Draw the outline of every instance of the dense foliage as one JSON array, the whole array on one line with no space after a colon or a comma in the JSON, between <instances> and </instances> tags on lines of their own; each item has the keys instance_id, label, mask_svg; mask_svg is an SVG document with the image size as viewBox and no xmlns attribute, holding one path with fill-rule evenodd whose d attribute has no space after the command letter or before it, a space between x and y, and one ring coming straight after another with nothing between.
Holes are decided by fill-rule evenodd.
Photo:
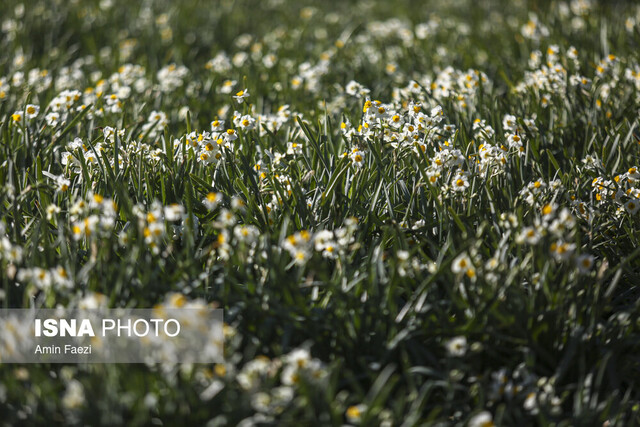
<instances>
[{"instance_id":1,"label":"dense foliage","mask_svg":"<svg viewBox=\"0 0 640 427\"><path fill-rule=\"evenodd\" d=\"M2 307L151 307L160 303L178 307L197 302L225 309L225 363L214 365L0 365L0 423L171 424L185 420L212 425L423 425L631 424L639 421L640 351L639 263L640 156L640 7L629 2L551 1L334 2L239 1L5 1L0 6L0 262Z\"/></svg>"}]
</instances>

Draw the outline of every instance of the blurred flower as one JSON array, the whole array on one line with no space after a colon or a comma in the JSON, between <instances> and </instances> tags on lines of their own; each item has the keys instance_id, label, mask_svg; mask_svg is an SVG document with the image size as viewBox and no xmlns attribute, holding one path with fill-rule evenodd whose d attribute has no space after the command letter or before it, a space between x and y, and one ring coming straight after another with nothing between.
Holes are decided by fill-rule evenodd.
<instances>
[{"instance_id":1,"label":"blurred flower","mask_svg":"<svg viewBox=\"0 0 640 427\"><path fill-rule=\"evenodd\" d=\"M482 411L472 417L469 421L468 426L471 427L492 427L495 425L493 422L491 413L487 411Z\"/></svg>"},{"instance_id":2,"label":"blurred flower","mask_svg":"<svg viewBox=\"0 0 640 427\"><path fill-rule=\"evenodd\" d=\"M465 356L467 349L467 342L466 337L462 336L458 336L451 339L446 342L446 348L449 355L454 356Z\"/></svg>"},{"instance_id":3,"label":"blurred flower","mask_svg":"<svg viewBox=\"0 0 640 427\"><path fill-rule=\"evenodd\" d=\"M357 404L359 405L351 406L346 410L346 415L348 422L355 424L359 424L361 422L363 414L367 411L367 405L363 404Z\"/></svg>"}]
</instances>

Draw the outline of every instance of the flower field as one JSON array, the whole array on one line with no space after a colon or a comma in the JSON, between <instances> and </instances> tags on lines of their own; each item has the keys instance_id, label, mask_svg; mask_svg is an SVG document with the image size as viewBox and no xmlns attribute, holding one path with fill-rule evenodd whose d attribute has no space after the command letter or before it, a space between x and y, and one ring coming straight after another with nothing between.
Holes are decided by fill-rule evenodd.
<instances>
[{"instance_id":1,"label":"flower field","mask_svg":"<svg viewBox=\"0 0 640 427\"><path fill-rule=\"evenodd\" d=\"M0 299L2 308L111 307L145 308L206 306L224 309L224 364L0 364L0 425L82 424L129 425L361 425L365 426L462 425L636 425L640 417L640 5L618 1L338 1L222 0L218 2L7 0L0 5ZM18 340L16 331L0 329L0 341Z\"/></svg>"}]
</instances>

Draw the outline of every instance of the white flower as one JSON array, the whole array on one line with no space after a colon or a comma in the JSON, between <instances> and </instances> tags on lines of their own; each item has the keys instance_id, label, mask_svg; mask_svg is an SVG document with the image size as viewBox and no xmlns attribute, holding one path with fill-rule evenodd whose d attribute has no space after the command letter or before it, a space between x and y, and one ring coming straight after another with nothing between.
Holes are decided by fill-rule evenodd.
<instances>
[{"instance_id":1,"label":"white flower","mask_svg":"<svg viewBox=\"0 0 640 427\"><path fill-rule=\"evenodd\" d=\"M360 405L351 406L347 409L346 414L347 420L351 423L355 424L359 424L362 418L362 416L367 410L367 406L364 404L358 404Z\"/></svg>"},{"instance_id":2,"label":"white flower","mask_svg":"<svg viewBox=\"0 0 640 427\"><path fill-rule=\"evenodd\" d=\"M493 427L494 425L491 413L487 411L482 411L472 417L469 421L468 426L471 427Z\"/></svg>"},{"instance_id":3,"label":"white flower","mask_svg":"<svg viewBox=\"0 0 640 427\"><path fill-rule=\"evenodd\" d=\"M637 213L640 208L640 201L634 200L628 200L624 205L625 210L629 213L633 215Z\"/></svg>"},{"instance_id":4,"label":"white flower","mask_svg":"<svg viewBox=\"0 0 640 427\"><path fill-rule=\"evenodd\" d=\"M254 128L255 126L256 121L252 116L248 115L244 115L244 116L239 117L236 124L240 129L245 130L250 130ZM235 120L234 123L235 125Z\"/></svg>"},{"instance_id":5,"label":"white flower","mask_svg":"<svg viewBox=\"0 0 640 427\"><path fill-rule=\"evenodd\" d=\"M211 122L211 131L214 132L222 132L224 129L224 120L220 120L216 119Z\"/></svg>"},{"instance_id":6,"label":"white flower","mask_svg":"<svg viewBox=\"0 0 640 427\"><path fill-rule=\"evenodd\" d=\"M471 260L465 251L454 259L451 266L452 272L455 274L465 274L471 279L475 278L475 269Z\"/></svg>"},{"instance_id":7,"label":"white flower","mask_svg":"<svg viewBox=\"0 0 640 427\"><path fill-rule=\"evenodd\" d=\"M226 226L231 226L236 224L236 218L234 214L230 211L227 209L223 209L220 213L219 220Z\"/></svg>"},{"instance_id":8,"label":"white flower","mask_svg":"<svg viewBox=\"0 0 640 427\"><path fill-rule=\"evenodd\" d=\"M271 403L271 397L268 393L264 392L257 392L251 396L251 404L254 410L264 413L269 412L270 407Z\"/></svg>"},{"instance_id":9,"label":"white flower","mask_svg":"<svg viewBox=\"0 0 640 427\"><path fill-rule=\"evenodd\" d=\"M360 168L364 165L365 153L359 150L355 149L350 153L349 157L356 166Z\"/></svg>"},{"instance_id":10,"label":"white flower","mask_svg":"<svg viewBox=\"0 0 640 427\"><path fill-rule=\"evenodd\" d=\"M164 215L167 221L176 221L182 219L184 215L184 207L178 204L173 204L164 207Z\"/></svg>"},{"instance_id":11,"label":"white flower","mask_svg":"<svg viewBox=\"0 0 640 427\"><path fill-rule=\"evenodd\" d=\"M517 127L517 123L516 118L514 115L506 114L504 117L502 122L504 131L507 132L512 133L516 131Z\"/></svg>"},{"instance_id":12,"label":"white flower","mask_svg":"<svg viewBox=\"0 0 640 427\"><path fill-rule=\"evenodd\" d=\"M239 373L236 378L241 387L246 390L251 390L257 388L260 383L263 376L267 374L270 366L270 362L268 358L259 356L246 364Z\"/></svg>"},{"instance_id":13,"label":"white flower","mask_svg":"<svg viewBox=\"0 0 640 427\"><path fill-rule=\"evenodd\" d=\"M309 350L303 348L299 348L294 350L285 356L285 361L289 364L294 366L300 369L305 368L311 359L311 354L310 356Z\"/></svg>"},{"instance_id":14,"label":"white flower","mask_svg":"<svg viewBox=\"0 0 640 427\"><path fill-rule=\"evenodd\" d=\"M327 245L331 243L334 238L333 232L329 230L321 230L316 233L314 237L314 245L316 251L321 251L325 249Z\"/></svg>"},{"instance_id":15,"label":"white flower","mask_svg":"<svg viewBox=\"0 0 640 427\"><path fill-rule=\"evenodd\" d=\"M585 274L590 272L593 267L594 263L594 258L592 255L588 254L583 254L579 256L578 256L576 260L576 264L580 272Z\"/></svg>"},{"instance_id":16,"label":"white flower","mask_svg":"<svg viewBox=\"0 0 640 427\"><path fill-rule=\"evenodd\" d=\"M218 380L214 380L206 389L201 392L199 396L201 400L206 401L210 400L218 394L225 386L223 382Z\"/></svg>"},{"instance_id":17,"label":"white flower","mask_svg":"<svg viewBox=\"0 0 640 427\"><path fill-rule=\"evenodd\" d=\"M355 96L364 96L368 95L370 91L362 85L353 80L351 80L345 87L345 91L348 95Z\"/></svg>"},{"instance_id":18,"label":"white flower","mask_svg":"<svg viewBox=\"0 0 640 427\"><path fill-rule=\"evenodd\" d=\"M45 117L46 124L52 127L56 127L59 123L60 119L60 114L56 112L49 112Z\"/></svg>"},{"instance_id":19,"label":"white flower","mask_svg":"<svg viewBox=\"0 0 640 427\"><path fill-rule=\"evenodd\" d=\"M288 365L284 367L281 376L281 380L284 385L290 386L294 385L298 383L300 379L299 368L294 365Z\"/></svg>"},{"instance_id":20,"label":"white flower","mask_svg":"<svg viewBox=\"0 0 640 427\"><path fill-rule=\"evenodd\" d=\"M239 137L234 129L228 129L227 131L223 133L224 139L227 143L229 143L234 141Z\"/></svg>"},{"instance_id":21,"label":"white flower","mask_svg":"<svg viewBox=\"0 0 640 427\"><path fill-rule=\"evenodd\" d=\"M237 240L241 242L250 243L254 242L256 238L257 238L259 234L259 230L255 226L251 225L244 225L240 226L236 226L234 229L234 234Z\"/></svg>"},{"instance_id":22,"label":"white flower","mask_svg":"<svg viewBox=\"0 0 640 427\"><path fill-rule=\"evenodd\" d=\"M70 381L67 385L66 391L62 398L62 402L63 406L69 409L75 409L79 408L83 405L85 401L85 397L84 390L82 384L78 381L74 379Z\"/></svg>"},{"instance_id":23,"label":"white flower","mask_svg":"<svg viewBox=\"0 0 640 427\"><path fill-rule=\"evenodd\" d=\"M213 72L223 74L228 72L232 69L232 65L227 54L224 52L219 52L216 56L207 62L205 67ZM232 83L235 84L235 81Z\"/></svg>"},{"instance_id":24,"label":"white flower","mask_svg":"<svg viewBox=\"0 0 640 427\"><path fill-rule=\"evenodd\" d=\"M303 265L310 258L311 254L306 248L297 248L292 255L296 264L301 265Z\"/></svg>"},{"instance_id":25,"label":"white flower","mask_svg":"<svg viewBox=\"0 0 640 427\"><path fill-rule=\"evenodd\" d=\"M244 209L245 205L245 203L243 199L239 197L235 196L234 196L231 201L231 205L232 209L236 210L240 210Z\"/></svg>"},{"instance_id":26,"label":"white flower","mask_svg":"<svg viewBox=\"0 0 640 427\"><path fill-rule=\"evenodd\" d=\"M38 289L45 290L50 288L52 284L52 278L50 272L44 269L37 267L29 269L22 269L18 271L18 275L17 277L19 281L32 282Z\"/></svg>"},{"instance_id":27,"label":"white flower","mask_svg":"<svg viewBox=\"0 0 640 427\"><path fill-rule=\"evenodd\" d=\"M248 90L246 89L245 89L237 92L233 97L239 104L242 104L244 101L244 99L249 97L250 95Z\"/></svg>"},{"instance_id":28,"label":"white flower","mask_svg":"<svg viewBox=\"0 0 640 427\"><path fill-rule=\"evenodd\" d=\"M447 352L452 356L462 356L466 354L467 348L467 342L466 337L462 336L458 336L451 339L447 341L446 346Z\"/></svg>"},{"instance_id":29,"label":"white flower","mask_svg":"<svg viewBox=\"0 0 640 427\"><path fill-rule=\"evenodd\" d=\"M530 392L527 396L523 404L524 409L533 414L536 414L538 410L537 397L536 393L534 392Z\"/></svg>"},{"instance_id":30,"label":"white flower","mask_svg":"<svg viewBox=\"0 0 640 427\"><path fill-rule=\"evenodd\" d=\"M39 114L40 108L38 105L30 104L28 104L25 109L27 119L31 119L35 118Z\"/></svg>"},{"instance_id":31,"label":"white flower","mask_svg":"<svg viewBox=\"0 0 640 427\"><path fill-rule=\"evenodd\" d=\"M0 240L0 247L2 250L0 258L3 257L11 263L19 263L22 259L23 250L21 246L17 245L13 245L9 239L3 236Z\"/></svg>"},{"instance_id":32,"label":"white flower","mask_svg":"<svg viewBox=\"0 0 640 427\"><path fill-rule=\"evenodd\" d=\"M59 176L57 177L56 178L56 191L59 192L64 192L68 190L70 185L70 181L63 176Z\"/></svg>"},{"instance_id":33,"label":"white flower","mask_svg":"<svg viewBox=\"0 0 640 427\"><path fill-rule=\"evenodd\" d=\"M517 243L521 244L526 242L528 244L533 245L537 244L540 240L542 236L536 228L532 227L524 227L521 232L516 239Z\"/></svg>"},{"instance_id":34,"label":"white flower","mask_svg":"<svg viewBox=\"0 0 640 427\"><path fill-rule=\"evenodd\" d=\"M292 155L297 155L302 154L302 151L303 145L299 143L295 142L288 142L287 145L287 154Z\"/></svg>"},{"instance_id":35,"label":"white flower","mask_svg":"<svg viewBox=\"0 0 640 427\"><path fill-rule=\"evenodd\" d=\"M234 80L225 80L219 89L220 94L230 94L235 86L237 82Z\"/></svg>"},{"instance_id":36,"label":"white flower","mask_svg":"<svg viewBox=\"0 0 640 427\"><path fill-rule=\"evenodd\" d=\"M58 286L63 288L70 289L73 287L73 282L69 276L65 268L61 266L59 266L51 270L51 274L53 282Z\"/></svg>"},{"instance_id":37,"label":"white flower","mask_svg":"<svg viewBox=\"0 0 640 427\"><path fill-rule=\"evenodd\" d=\"M463 173L459 173L453 177L452 180L452 187L453 187L455 191L461 192L469 188L469 181L467 175Z\"/></svg>"},{"instance_id":38,"label":"white flower","mask_svg":"<svg viewBox=\"0 0 640 427\"><path fill-rule=\"evenodd\" d=\"M221 193L209 192L203 202L203 204L208 208L206 209L212 210L216 208L221 201L222 199L222 195Z\"/></svg>"},{"instance_id":39,"label":"white flower","mask_svg":"<svg viewBox=\"0 0 640 427\"><path fill-rule=\"evenodd\" d=\"M50 204L47 208L46 210L46 214L47 220L51 221L57 214L61 212L61 210L58 206L54 204Z\"/></svg>"},{"instance_id":40,"label":"white flower","mask_svg":"<svg viewBox=\"0 0 640 427\"><path fill-rule=\"evenodd\" d=\"M576 247L576 245L572 243L569 243L559 240L550 246L550 251L557 260L562 261L569 259L574 252Z\"/></svg>"}]
</instances>

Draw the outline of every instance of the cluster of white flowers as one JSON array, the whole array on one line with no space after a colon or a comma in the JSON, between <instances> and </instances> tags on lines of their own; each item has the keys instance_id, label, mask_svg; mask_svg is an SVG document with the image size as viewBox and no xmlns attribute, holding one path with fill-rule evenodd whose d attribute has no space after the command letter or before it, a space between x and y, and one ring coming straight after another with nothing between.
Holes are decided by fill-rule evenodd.
<instances>
[{"instance_id":1,"label":"cluster of white flowers","mask_svg":"<svg viewBox=\"0 0 640 427\"><path fill-rule=\"evenodd\" d=\"M345 256L348 248L354 241L354 234L357 228L357 218L348 218L345 222L344 227L340 227L333 230L320 230L314 233L304 230L288 236L282 243L282 247L288 252L295 263L299 265L304 265L313 254L314 250L325 258L334 259Z\"/></svg>"},{"instance_id":2,"label":"cluster of white flowers","mask_svg":"<svg viewBox=\"0 0 640 427\"><path fill-rule=\"evenodd\" d=\"M327 377L327 369L324 363L317 358L313 358L308 350L304 348L298 348L276 359L270 359L265 356L258 356L244 364L235 376L236 381L244 391L250 394L251 405L258 413L270 416L276 415L282 412L295 396L296 388L304 383L318 386ZM227 378L234 373L228 371L227 365L216 365L216 372Z\"/></svg>"},{"instance_id":3,"label":"cluster of white flowers","mask_svg":"<svg viewBox=\"0 0 640 427\"><path fill-rule=\"evenodd\" d=\"M189 73L189 71L184 65L171 64L160 69L157 74L157 79L159 83L159 87L162 92L169 93L175 90L183 85L185 80Z\"/></svg>"},{"instance_id":4,"label":"cluster of white flowers","mask_svg":"<svg viewBox=\"0 0 640 427\"><path fill-rule=\"evenodd\" d=\"M46 291L53 287L56 291L62 291L72 289L74 285L74 283L66 269L62 265L48 269L33 267L20 269L17 274L17 280L22 283L31 283L41 290Z\"/></svg>"}]
</instances>

